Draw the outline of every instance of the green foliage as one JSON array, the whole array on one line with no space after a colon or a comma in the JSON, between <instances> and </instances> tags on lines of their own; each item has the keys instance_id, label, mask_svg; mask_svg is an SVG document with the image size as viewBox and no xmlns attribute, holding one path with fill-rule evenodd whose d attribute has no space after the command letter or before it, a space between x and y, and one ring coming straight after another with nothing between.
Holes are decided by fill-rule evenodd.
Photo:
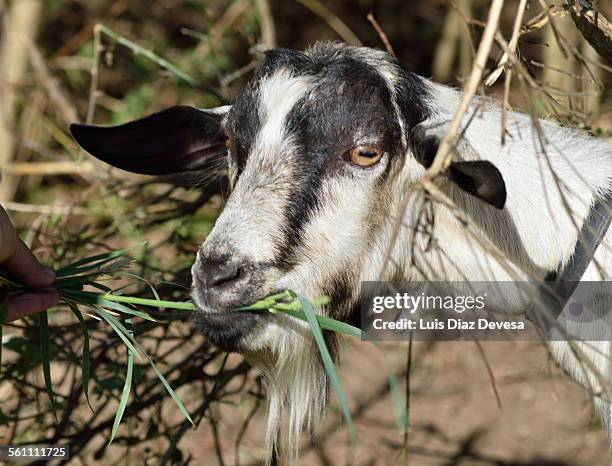
<instances>
[{"instance_id":1,"label":"green foliage","mask_svg":"<svg viewBox=\"0 0 612 466\"><path fill-rule=\"evenodd\" d=\"M274 313L279 313L308 322L309 326L319 350L324 367L336 394L352 441L356 441L356 434L343 390L342 390L336 370L322 335L321 329L356 338L360 338L364 340L369 340L368 336L359 329L349 324L321 315L315 314L315 308L327 305L330 301L326 296L309 301L289 290L263 299L251 305L238 309L238 311L268 311ZM401 432L408 432L408 414L405 408L405 401L400 391L398 380L390 369L388 362L385 358L391 394L398 427ZM382 351L377 343L372 341L377 348Z\"/></svg>"},{"instance_id":2,"label":"green foliage","mask_svg":"<svg viewBox=\"0 0 612 466\"><path fill-rule=\"evenodd\" d=\"M79 213L15 214L25 227L21 234L52 265L70 264L103 251L120 249L145 240L150 243L133 254L134 259L106 276L87 277L95 268L59 277L70 312L49 311L45 321L29 318L1 327L3 356L1 368L4 385L19 388L3 399L0 426L11 425L9 442L46 443L51 437L69 443L74 456L86 464L98 459L105 462L108 446L98 438L113 439L112 454L130 464L136 454L146 464L183 464L189 456L181 451L181 438L191 429L168 388L183 395L185 410L197 424L208 416L210 404L235 402L228 386L233 379L245 384L250 370L245 362L227 369L219 352L204 342L191 323L188 299L189 270L196 250L213 225L219 207L197 202L194 194L167 187L96 167L95 173L22 177L15 201L35 205L76 205ZM261 30L255 2L248 2L246 10L231 22L225 16L236 0L184 0L177 2L44 0L38 47L57 86L78 118L84 121L93 96L96 124L122 123L167 106L182 104L209 108L230 101L253 74L250 70L224 81L236 71L263 56L255 52ZM447 10L443 5L401 0L322 3L349 25L366 45L382 47L379 37L364 17L372 9L406 69L428 76ZM33 72L16 89L20 106L14 126L20 137L19 160L37 162L92 161L69 144L68 123L49 92L49 83ZM272 12L279 45L300 49L319 39L337 38L329 25L297 2L276 2ZM312 323L297 299L285 295L257 304L262 312L276 312ZM361 338L360 330L317 314L319 329ZM397 381L391 374L389 381L396 415L402 432L408 425ZM518 100L540 117L552 114L546 101L540 97ZM93 25L100 23L108 27L101 35L102 50L94 54ZM605 86L600 115L608 114L612 88ZM93 57L100 58L96 86L91 90ZM573 120L605 138L610 132ZM485 16L486 4L472 12L477 19ZM50 400L54 400L61 422L56 423ZM503 30L511 31L513 16L506 18ZM0 301L0 322L7 303ZM242 393L254 393L250 384ZM533 33L525 40L538 42ZM314 301L313 309L325 303ZM145 354L157 363L154 368Z\"/></svg>"}]
</instances>

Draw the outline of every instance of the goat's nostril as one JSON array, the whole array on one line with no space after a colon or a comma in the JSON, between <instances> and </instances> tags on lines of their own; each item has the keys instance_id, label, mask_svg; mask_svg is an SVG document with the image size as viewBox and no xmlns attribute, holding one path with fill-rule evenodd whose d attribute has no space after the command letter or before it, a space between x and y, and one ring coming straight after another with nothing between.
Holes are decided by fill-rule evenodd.
<instances>
[{"instance_id":1,"label":"goat's nostril","mask_svg":"<svg viewBox=\"0 0 612 466\"><path fill-rule=\"evenodd\" d=\"M195 289L201 302L213 307L224 308L228 306L243 295L248 294L252 283L252 266L248 263L237 259L208 257L200 255L198 263L194 267L194 279Z\"/></svg>"},{"instance_id":2,"label":"goat's nostril","mask_svg":"<svg viewBox=\"0 0 612 466\"><path fill-rule=\"evenodd\" d=\"M241 275L241 271L239 267L235 265L227 264L229 265L225 265L213 267L208 271L204 273L207 275L207 284L208 288L212 288L219 287L229 284L238 280Z\"/></svg>"}]
</instances>

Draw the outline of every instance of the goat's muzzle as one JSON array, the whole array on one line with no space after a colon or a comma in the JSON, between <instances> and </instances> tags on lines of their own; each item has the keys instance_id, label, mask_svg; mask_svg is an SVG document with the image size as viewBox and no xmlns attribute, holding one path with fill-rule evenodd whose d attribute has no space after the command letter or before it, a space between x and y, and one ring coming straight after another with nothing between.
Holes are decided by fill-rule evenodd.
<instances>
[{"instance_id":1,"label":"goat's muzzle","mask_svg":"<svg viewBox=\"0 0 612 466\"><path fill-rule=\"evenodd\" d=\"M252 303L261 297L261 285L257 266L244 260L240 260L235 257L219 257L204 255L201 250L192 268L193 297L200 310L195 315L195 321L199 328L210 341L224 350L237 351L241 349L243 337L252 332L263 317L260 313L235 310Z\"/></svg>"}]
</instances>

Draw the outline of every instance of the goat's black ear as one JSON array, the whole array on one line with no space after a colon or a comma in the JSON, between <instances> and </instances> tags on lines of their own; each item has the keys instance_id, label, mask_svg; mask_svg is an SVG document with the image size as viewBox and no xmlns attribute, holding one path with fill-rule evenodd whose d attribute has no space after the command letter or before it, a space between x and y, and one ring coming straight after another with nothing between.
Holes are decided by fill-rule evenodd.
<instances>
[{"instance_id":1,"label":"goat's black ear","mask_svg":"<svg viewBox=\"0 0 612 466\"><path fill-rule=\"evenodd\" d=\"M495 165L488 161L464 161L462 162L452 162L448 170L450 178L459 188L479 198L493 206L499 209L503 209L506 201L507 194L504 180L502 175Z\"/></svg>"},{"instance_id":2,"label":"goat's black ear","mask_svg":"<svg viewBox=\"0 0 612 466\"><path fill-rule=\"evenodd\" d=\"M83 149L100 160L118 168L135 173L160 176L182 174L186 172L205 172L209 169L219 170L219 163L227 153L225 145L226 136L221 124L221 119L229 107L211 110L201 110L187 106L175 106L135 121L118 126L94 126L78 124L72 124L70 129L73 136Z\"/></svg>"},{"instance_id":3,"label":"goat's black ear","mask_svg":"<svg viewBox=\"0 0 612 466\"><path fill-rule=\"evenodd\" d=\"M474 160L476 161L452 161L446 173L450 179L462 190L478 198L499 209L503 209L507 196L505 183L502 175L495 165L488 161ZM433 134L428 134L422 126L418 125L411 131L411 141L417 161L427 169L431 166L439 146L439 137ZM464 149L467 143L463 142Z\"/></svg>"}]
</instances>

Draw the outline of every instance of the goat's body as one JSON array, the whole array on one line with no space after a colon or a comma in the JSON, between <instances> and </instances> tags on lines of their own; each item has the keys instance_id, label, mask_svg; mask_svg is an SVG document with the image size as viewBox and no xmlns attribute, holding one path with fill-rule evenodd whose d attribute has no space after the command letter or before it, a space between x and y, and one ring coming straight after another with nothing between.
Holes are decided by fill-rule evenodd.
<instances>
[{"instance_id":1,"label":"goat's body","mask_svg":"<svg viewBox=\"0 0 612 466\"><path fill-rule=\"evenodd\" d=\"M299 433L317 422L325 403L326 377L306 323L284 316L230 311L287 288L307 297L330 295L331 302L323 311L335 319L350 320L359 305L361 282L374 280L499 281L541 280L562 271L576 250L579 234L596 201L612 192L612 146L582 133L514 112L507 113L505 144L501 143L502 114L498 105L487 99L475 99L465 118L453 162L436 182L461 213L442 203L426 203L422 191L406 189L419 182L428 164L417 141L422 131L442 138L459 105L461 94L452 88L435 84L406 71L387 52L335 43L319 43L303 53L282 49L274 50L232 106L206 112L181 106L117 128L72 127L77 139L90 152L122 169L159 175L224 171L232 191L223 211L198 254L193 270L193 297L200 309L196 318L204 334L223 349L243 352L264 374L269 387L269 451L279 435L281 411L287 407L289 422L287 433L289 457L297 453ZM605 425L610 426L610 404L602 394L604 385L612 384L612 325L605 318L586 324L596 327L586 333L598 342L574 344L561 341L551 343L552 353L564 369L592 391ZM612 232L607 232L582 280L612 279ZM503 312L524 313L529 300L519 295ZM597 306L605 317L610 307L605 299ZM355 152L372 163L359 164ZM560 318L576 324L564 311Z\"/></svg>"},{"instance_id":2,"label":"goat's body","mask_svg":"<svg viewBox=\"0 0 612 466\"><path fill-rule=\"evenodd\" d=\"M438 253L423 259L419 268L405 266L405 279L480 280L484 281L541 280L550 273L558 271L566 264L574 252L579 232L596 199L612 192L612 149L609 144L591 137L580 131L560 127L543 120L532 120L530 116L519 112L508 112L505 145L501 141L501 112L499 106L491 101L477 99L466 114L464 138L469 146L463 151L459 150L459 157L490 160L499 169L506 181L508 200L503 211L493 208L451 186L444 187L451 198L462 208L475 230L479 231L489 247L499 253L501 259L480 247L448 208L440 205L436 206L436 225L435 236ZM433 115L422 125L436 127L443 134L459 102L460 93L446 86L431 84L434 89ZM610 254L610 232L597 252L604 270L612 271L612 258ZM404 240L409 239L418 209L413 207L406 210ZM410 252L399 250L397 260L405 264L406 259L417 260ZM411 241L397 242L397 248L411 245Z\"/></svg>"},{"instance_id":3,"label":"goat's body","mask_svg":"<svg viewBox=\"0 0 612 466\"><path fill-rule=\"evenodd\" d=\"M406 211L405 224L395 249L394 262L402 265L401 276L405 280L482 281L511 281L544 280L548 274L561 272L575 252L579 234L595 201L612 194L612 146L576 130L563 128L543 120L534 120L524 113L508 112L506 143L501 144L501 112L499 106L487 100L478 99L465 116L464 151L459 150L459 156L489 159L502 172L508 188L508 202L503 210L497 210L452 187L445 191L465 213L473 229L471 233L449 208L440 204L434 205L435 245L426 252L427 235L414 234L421 200L417 195ZM565 372L590 391L596 408L611 438L612 330L612 297L599 297L597 314L600 318L593 321L580 321L565 308L558 318L564 328L575 336L586 335L589 341L568 342L553 328L550 343L551 354ZM448 87L431 84L435 90L432 117L422 124L431 128L439 127L442 136L459 102L460 93ZM583 276L582 281L612 281L612 229L608 229ZM529 304L527 300L517 300L504 312L523 313ZM374 279L380 269L372 268L368 279ZM397 276L397 269L385 278Z\"/></svg>"}]
</instances>

